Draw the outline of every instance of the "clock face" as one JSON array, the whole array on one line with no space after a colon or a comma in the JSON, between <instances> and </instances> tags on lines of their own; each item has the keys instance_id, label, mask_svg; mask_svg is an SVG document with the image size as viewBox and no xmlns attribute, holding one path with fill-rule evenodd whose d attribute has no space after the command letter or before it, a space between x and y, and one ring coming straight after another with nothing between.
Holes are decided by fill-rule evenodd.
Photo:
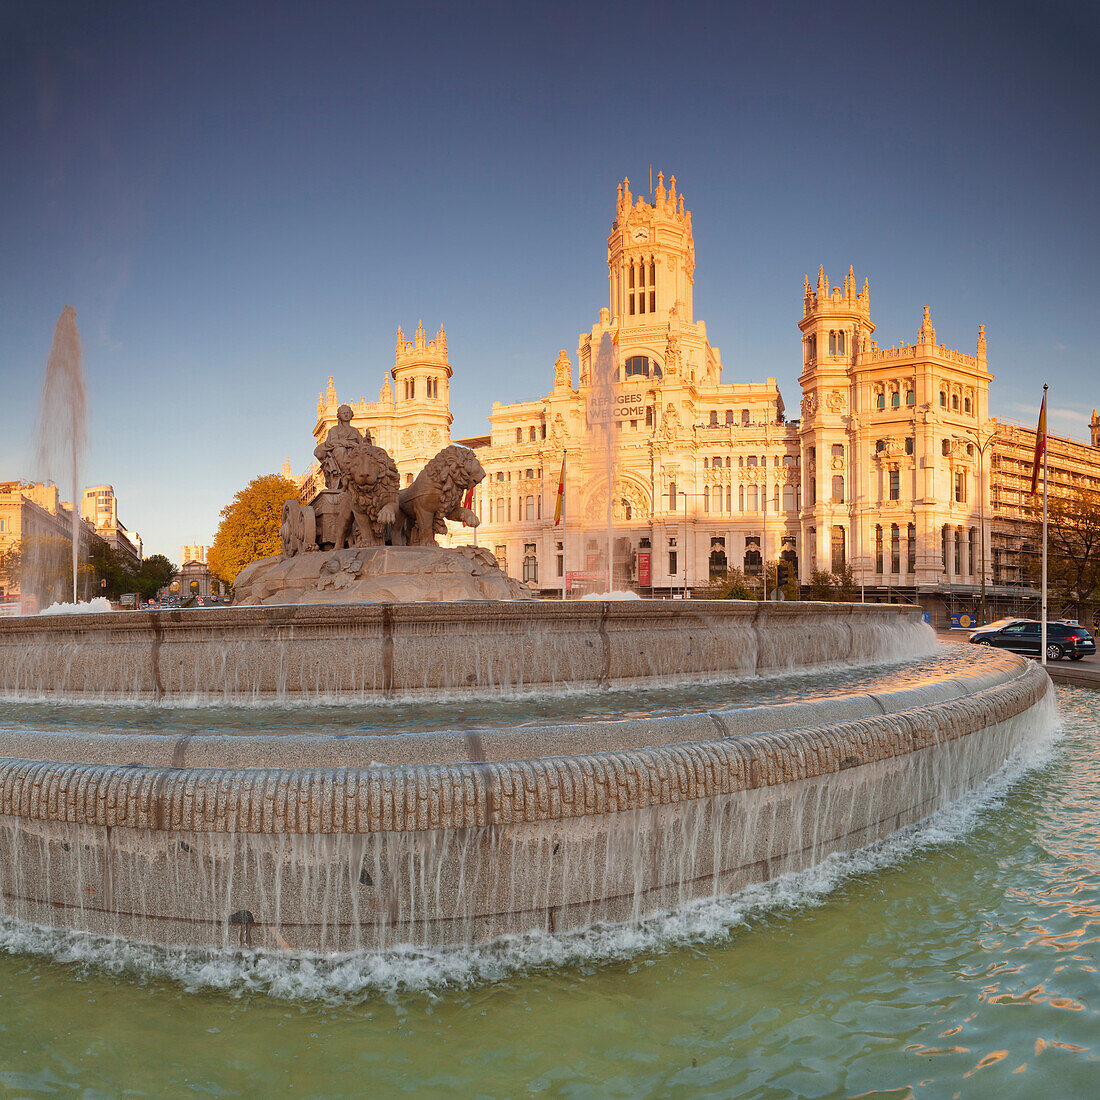
<instances>
[{"instance_id":1,"label":"clock face","mask_svg":"<svg viewBox=\"0 0 1100 1100\"><path fill-rule=\"evenodd\" d=\"M649 230L644 227L637 227L632 234L632 240L635 242L643 242L648 240L649 236Z\"/></svg>"}]
</instances>

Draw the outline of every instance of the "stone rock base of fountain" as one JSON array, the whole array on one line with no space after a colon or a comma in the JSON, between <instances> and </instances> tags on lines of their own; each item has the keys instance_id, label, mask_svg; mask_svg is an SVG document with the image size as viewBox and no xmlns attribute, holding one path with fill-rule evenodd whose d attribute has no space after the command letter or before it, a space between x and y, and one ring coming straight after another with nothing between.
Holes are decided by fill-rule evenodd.
<instances>
[{"instance_id":1,"label":"stone rock base of fountain","mask_svg":"<svg viewBox=\"0 0 1100 1100\"><path fill-rule=\"evenodd\" d=\"M234 604L249 605L446 602L533 599L530 590L504 573L489 550L478 547L451 548L404 546L379 546L323 552L308 552L290 557L272 556L250 564L236 579Z\"/></svg>"}]
</instances>

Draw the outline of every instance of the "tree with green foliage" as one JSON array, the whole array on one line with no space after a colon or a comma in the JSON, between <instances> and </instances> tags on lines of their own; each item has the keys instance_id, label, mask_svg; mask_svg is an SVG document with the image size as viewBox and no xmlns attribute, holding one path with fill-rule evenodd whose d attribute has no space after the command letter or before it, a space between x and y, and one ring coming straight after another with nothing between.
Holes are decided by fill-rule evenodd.
<instances>
[{"instance_id":1,"label":"tree with green foliage","mask_svg":"<svg viewBox=\"0 0 1100 1100\"><path fill-rule=\"evenodd\" d=\"M155 554L143 560L140 572L132 578L133 584L132 590L139 592L143 600L155 598L159 590L167 586L179 570L167 557L161 554Z\"/></svg>"},{"instance_id":2,"label":"tree with green foliage","mask_svg":"<svg viewBox=\"0 0 1100 1100\"><path fill-rule=\"evenodd\" d=\"M236 493L232 502L221 510L221 520L206 562L211 572L226 584L232 584L243 569L254 561L281 552L280 530L283 507L287 499L297 499L297 485L280 475L267 475L253 479L243 490Z\"/></svg>"},{"instance_id":3,"label":"tree with green foliage","mask_svg":"<svg viewBox=\"0 0 1100 1100\"><path fill-rule=\"evenodd\" d=\"M759 592L753 588L751 583L742 570L736 568L732 568L722 575L712 578L707 586L695 590L696 597L706 599L728 599L751 600L759 598Z\"/></svg>"}]
</instances>

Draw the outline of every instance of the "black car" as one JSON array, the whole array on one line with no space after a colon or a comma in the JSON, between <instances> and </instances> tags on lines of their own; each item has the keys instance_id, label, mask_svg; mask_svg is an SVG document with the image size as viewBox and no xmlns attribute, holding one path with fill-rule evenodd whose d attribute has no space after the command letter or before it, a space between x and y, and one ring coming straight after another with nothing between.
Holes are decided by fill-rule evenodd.
<instances>
[{"instance_id":1,"label":"black car","mask_svg":"<svg viewBox=\"0 0 1100 1100\"><path fill-rule=\"evenodd\" d=\"M974 630L970 636L969 643L1003 648L1024 655L1039 656L1041 644L1041 625L1040 621L1021 619L1004 619ZM1046 658L1049 662L1067 657L1075 661L1095 653L1095 642L1088 630L1081 626L1059 622L1047 622Z\"/></svg>"}]
</instances>

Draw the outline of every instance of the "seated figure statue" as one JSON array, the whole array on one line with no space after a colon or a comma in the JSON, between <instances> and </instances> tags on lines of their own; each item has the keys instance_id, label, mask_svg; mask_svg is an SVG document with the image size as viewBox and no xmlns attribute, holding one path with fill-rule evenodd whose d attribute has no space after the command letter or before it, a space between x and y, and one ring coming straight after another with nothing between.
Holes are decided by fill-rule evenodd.
<instances>
[{"instance_id":1,"label":"seated figure statue","mask_svg":"<svg viewBox=\"0 0 1100 1100\"><path fill-rule=\"evenodd\" d=\"M347 487L344 469L353 451L364 442L368 444L373 444L369 429L364 437L351 423L353 411L349 405L341 404L337 411L337 423L328 432L324 441L315 448L314 453L319 462L324 475L326 488L339 490Z\"/></svg>"},{"instance_id":2,"label":"seated figure statue","mask_svg":"<svg viewBox=\"0 0 1100 1100\"><path fill-rule=\"evenodd\" d=\"M471 527L479 526L480 520L473 511L463 506L463 495L485 477L485 472L473 451L457 445L452 445L438 452L420 472L412 483L400 492L398 499L401 515L400 522L394 530L394 543L420 546L437 545L435 534L446 534L445 520L450 519Z\"/></svg>"}]
</instances>

